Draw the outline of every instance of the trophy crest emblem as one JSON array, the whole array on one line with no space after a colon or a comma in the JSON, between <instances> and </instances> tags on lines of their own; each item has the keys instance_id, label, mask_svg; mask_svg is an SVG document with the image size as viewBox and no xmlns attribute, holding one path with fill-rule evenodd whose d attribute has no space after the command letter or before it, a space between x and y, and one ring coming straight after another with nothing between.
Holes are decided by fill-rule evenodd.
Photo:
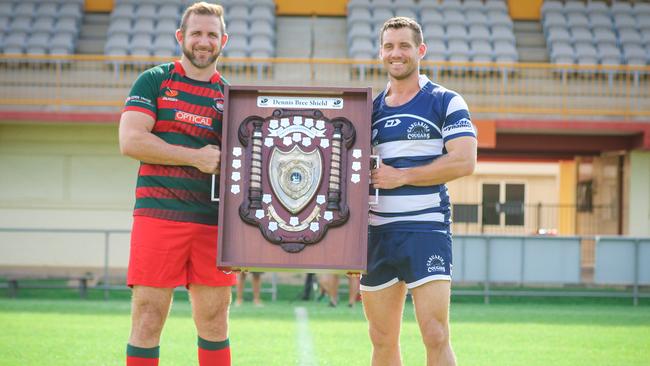
<instances>
[{"instance_id":1,"label":"trophy crest emblem","mask_svg":"<svg viewBox=\"0 0 650 366\"><path fill-rule=\"evenodd\" d=\"M286 209L293 214L298 213L312 200L321 181L322 173L322 158L319 150L315 149L308 153L303 151L299 145L294 145L290 152L285 152L276 147L271 151L269 162L269 175L271 186L275 195Z\"/></svg>"},{"instance_id":2,"label":"trophy crest emblem","mask_svg":"<svg viewBox=\"0 0 650 366\"><path fill-rule=\"evenodd\" d=\"M287 252L299 252L308 245L317 243L324 237L328 228L341 225L348 220L347 191L344 184L347 151L354 144L355 132L353 124L344 117L326 118L320 110L293 110L275 109L270 117L248 116L239 126L238 137L248 159L244 161L241 168L250 170L250 180L242 184L242 192L246 194L239 208L239 215L246 223L258 226L262 234L269 242L280 245Z\"/></svg>"}]
</instances>

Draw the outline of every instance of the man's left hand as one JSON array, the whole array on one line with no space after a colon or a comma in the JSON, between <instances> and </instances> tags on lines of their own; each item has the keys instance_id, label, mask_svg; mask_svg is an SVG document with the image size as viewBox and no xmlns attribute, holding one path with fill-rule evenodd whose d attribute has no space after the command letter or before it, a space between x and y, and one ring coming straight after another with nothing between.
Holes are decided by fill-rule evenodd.
<instances>
[{"instance_id":1,"label":"man's left hand","mask_svg":"<svg viewBox=\"0 0 650 366\"><path fill-rule=\"evenodd\" d=\"M399 187L405 185L404 178L404 172L388 165L382 164L379 168L373 169L371 172L371 181L375 189L391 189Z\"/></svg>"}]
</instances>

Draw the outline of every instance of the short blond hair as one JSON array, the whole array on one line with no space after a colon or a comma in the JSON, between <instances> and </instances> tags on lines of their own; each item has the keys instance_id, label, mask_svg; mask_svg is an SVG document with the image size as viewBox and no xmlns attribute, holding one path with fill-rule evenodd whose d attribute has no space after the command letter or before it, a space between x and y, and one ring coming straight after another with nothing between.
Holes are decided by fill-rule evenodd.
<instances>
[{"instance_id":1,"label":"short blond hair","mask_svg":"<svg viewBox=\"0 0 650 366\"><path fill-rule=\"evenodd\" d=\"M184 35L187 28L187 23L188 19L191 14L202 15L212 15L218 17L220 21L221 25L221 31L222 35L225 34L224 10L222 6L217 4L212 4L201 1L193 4L186 9L182 17L180 28L181 31Z\"/></svg>"},{"instance_id":2,"label":"short blond hair","mask_svg":"<svg viewBox=\"0 0 650 366\"><path fill-rule=\"evenodd\" d=\"M383 25L380 32L380 44L383 44L383 38L384 32L388 29L394 29L409 28L413 33L413 39L416 46L418 46L423 43L423 35L421 27L416 21L410 18L406 17L394 17L387 20Z\"/></svg>"}]
</instances>

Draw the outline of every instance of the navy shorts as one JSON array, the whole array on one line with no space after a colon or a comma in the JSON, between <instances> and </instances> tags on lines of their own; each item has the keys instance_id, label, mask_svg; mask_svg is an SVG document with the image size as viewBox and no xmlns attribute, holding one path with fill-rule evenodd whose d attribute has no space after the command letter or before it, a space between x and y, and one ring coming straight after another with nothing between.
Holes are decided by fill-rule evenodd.
<instances>
[{"instance_id":1,"label":"navy shorts","mask_svg":"<svg viewBox=\"0 0 650 366\"><path fill-rule=\"evenodd\" d=\"M443 232L373 231L369 232L368 248L368 273L361 276L361 291L377 291L388 287L400 281L404 281L409 289L414 288L428 282L436 280L451 280L452 257L451 238L450 234Z\"/></svg>"}]
</instances>

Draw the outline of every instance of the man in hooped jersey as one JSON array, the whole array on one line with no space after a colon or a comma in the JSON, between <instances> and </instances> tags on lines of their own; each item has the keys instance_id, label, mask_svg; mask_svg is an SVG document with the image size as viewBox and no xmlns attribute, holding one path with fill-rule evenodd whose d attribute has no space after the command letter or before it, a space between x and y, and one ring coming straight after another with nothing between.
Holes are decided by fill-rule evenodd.
<instances>
[{"instance_id":1,"label":"man in hooped jersey","mask_svg":"<svg viewBox=\"0 0 650 366\"><path fill-rule=\"evenodd\" d=\"M371 173L372 186L379 189L379 204L371 206L369 222L368 273L360 278L364 311L369 323L369 334L373 346L372 365L401 365L399 337L405 297L407 290L411 291L416 316L427 355L427 365L456 365L456 360L450 344L449 312L452 257L450 223L450 202L444 182L472 174L475 166L477 150L476 133L471 122L467 104L460 95L432 82L425 76L419 74L419 64L426 52L420 25L410 18L396 17L385 22L380 33L380 58L388 73L389 81L387 88L374 99L372 121L372 142L375 153L383 160Z\"/></svg>"},{"instance_id":2,"label":"man in hooped jersey","mask_svg":"<svg viewBox=\"0 0 650 366\"><path fill-rule=\"evenodd\" d=\"M120 120L119 137L121 152L141 162L138 175L127 284L132 287L132 326L126 353L126 366L158 366L160 335L171 305L175 286L187 286L191 298L192 312L198 335L198 359L201 366L232 365L228 336L228 311L231 300L231 286L236 283L236 275L222 272L216 266L218 207L211 199L211 174L219 174L224 90L225 81L217 70L217 60L228 39L221 6L200 2L187 7L175 36L183 52L180 61L159 65L143 72L133 85Z\"/></svg>"}]
</instances>

